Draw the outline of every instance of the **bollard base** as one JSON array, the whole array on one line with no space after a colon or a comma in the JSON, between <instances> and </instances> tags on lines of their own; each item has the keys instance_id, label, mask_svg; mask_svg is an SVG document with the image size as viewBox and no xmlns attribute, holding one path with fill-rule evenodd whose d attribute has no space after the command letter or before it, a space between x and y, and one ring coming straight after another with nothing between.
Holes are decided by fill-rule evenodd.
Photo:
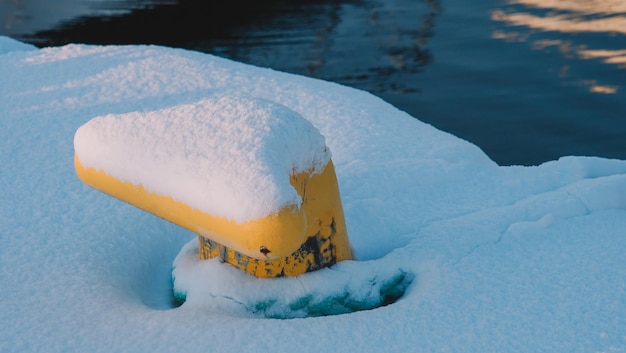
<instances>
[{"instance_id":1,"label":"bollard base","mask_svg":"<svg viewBox=\"0 0 626 353\"><path fill-rule=\"evenodd\" d=\"M338 261L337 252L336 235L337 233L333 218L325 231L321 231L307 238L300 248L291 255L282 259L270 260L266 260L256 259L240 253L205 237L198 236L199 242L199 255L201 259L219 258L224 262L228 263L256 277L266 277L264 278L287 276L294 276L333 265Z\"/></svg>"}]
</instances>

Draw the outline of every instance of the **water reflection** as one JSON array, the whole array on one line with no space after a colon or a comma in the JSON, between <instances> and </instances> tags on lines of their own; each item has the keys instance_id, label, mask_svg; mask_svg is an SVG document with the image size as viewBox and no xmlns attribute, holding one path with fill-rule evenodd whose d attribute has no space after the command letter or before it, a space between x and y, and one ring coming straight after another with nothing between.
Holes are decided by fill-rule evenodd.
<instances>
[{"instance_id":1,"label":"water reflection","mask_svg":"<svg viewBox=\"0 0 626 353\"><path fill-rule=\"evenodd\" d=\"M510 0L509 4L521 4L527 6L538 8L566 11L589 15L593 15L597 14L602 15L610 15L626 13L626 3L622 0L586 0L582 1L570 0Z\"/></svg>"},{"instance_id":2,"label":"water reflection","mask_svg":"<svg viewBox=\"0 0 626 353\"><path fill-rule=\"evenodd\" d=\"M492 19L506 22L512 26L519 26L523 25L532 28L547 31L557 31L566 33L587 32L609 32L626 34L626 17L620 16L613 16L605 18L589 19L582 14L555 14L543 16L539 16L526 13L506 13L502 11L494 11L492 15Z\"/></svg>"},{"instance_id":3,"label":"water reflection","mask_svg":"<svg viewBox=\"0 0 626 353\"><path fill-rule=\"evenodd\" d=\"M426 45L431 36L435 17L440 11L438 1L434 0L418 3L408 0L337 2L323 4L311 4L304 9L285 6L279 16L275 16L261 26L243 30L240 36L222 41L214 41L199 49L217 53L237 60L337 82L364 89L376 94L389 93L409 93L417 91L414 77L432 60ZM289 43L282 44L284 33L289 33ZM308 18L309 26L303 27L303 17ZM319 14L311 17L311 13Z\"/></svg>"},{"instance_id":4,"label":"water reflection","mask_svg":"<svg viewBox=\"0 0 626 353\"><path fill-rule=\"evenodd\" d=\"M126 0L0 0L0 33L14 37L19 37L23 35L51 28L64 21L68 21L81 16L117 16L126 14L135 9L145 8L165 4L172 4L177 0L142 0L138 1Z\"/></svg>"},{"instance_id":5,"label":"water reflection","mask_svg":"<svg viewBox=\"0 0 626 353\"><path fill-rule=\"evenodd\" d=\"M426 46L432 34L436 16L441 10L438 0L317 0L281 1L277 0L232 2L216 2L189 0L180 0L171 5L166 1L130 10L115 16L85 16L73 19L53 28L22 38L41 46L60 45L72 42L99 44L158 44L202 51L256 65L338 82L379 94L404 94L418 91L414 77L433 59Z\"/></svg>"},{"instance_id":6,"label":"water reflection","mask_svg":"<svg viewBox=\"0 0 626 353\"><path fill-rule=\"evenodd\" d=\"M618 50L613 50L601 49L597 50L587 49L581 49L577 51L581 58L586 59L590 59L601 58L604 63L610 64L614 64L618 65L622 68L626 68L626 49Z\"/></svg>"},{"instance_id":7,"label":"water reflection","mask_svg":"<svg viewBox=\"0 0 626 353\"><path fill-rule=\"evenodd\" d=\"M626 45L623 38L626 33L626 0L593 0L587 1L565 0L509 0L507 8L494 10L491 14L491 20L504 23L510 27L518 27L530 29L523 32L496 30L492 33L492 38L505 40L511 42L530 42L533 49L542 50L555 46L565 58L570 59L574 57L585 60L598 59L603 63L614 65L621 69L626 68ZM614 84L601 84L594 78L578 80L575 84L586 86L591 93L612 94L616 93L621 85ZM545 38L531 40L536 30L547 33L556 32L563 34L574 34L579 35L568 40L561 39ZM563 66L561 77L566 78L571 66ZM597 48L599 42L614 47ZM598 42L598 35L602 35L602 40ZM596 35L586 37L581 34Z\"/></svg>"}]
</instances>

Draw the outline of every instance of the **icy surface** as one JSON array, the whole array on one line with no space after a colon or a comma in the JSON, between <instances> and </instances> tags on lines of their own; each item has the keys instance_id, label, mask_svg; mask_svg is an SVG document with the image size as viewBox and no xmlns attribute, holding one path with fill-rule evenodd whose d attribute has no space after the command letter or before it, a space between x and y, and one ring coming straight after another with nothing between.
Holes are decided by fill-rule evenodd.
<instances>
[{"instance_id":1,"label":"icy surface","mask_svg":"<svg viewBox=\"0 0 626 353\"><path fill-rule=\"evenodd\" d=\"M588 157L567 157L535 167L500 167L488 159L477 147L414 119L370 94L333 84L240 64L199 53L149 46L70 46L27 51L7 38L0 38L3 53L0 57L0 281L0 352L202 352L206 351L339 352L461 351L466 352L626 352L626 264L626 162ZM181 281L196 273L212 283L187 288L188 303L171 310L171 275L174 258L185 259L195 235L83 185L73 173L73 135L78 128L97 116L173 109L217 95L242 95L275 102L300 114L321 132L334 156L351 242L359 261L349 261L319 272L267 282L245 276L218 262L190 263ZM389 306L341 315L278 320L263 317L294 317L313 314L303 300L313 304L343 296L357 300L376 300L376 290L402 272L413 278L403 297Z\"/></svg>"},{"instance_id":2,"label":"icy surface","mask_svg":"<svg viewBox=\"0 0 626 353\"><path fill-rule=\"evenodd\" d=\"M105 172L119 180L141 186L150 192L169 197L212 215L234 220L240 223L265 217L290 205L299 207L301 199L289 182L290 175L305 172L320 173L328 162L330 155L323 138L310 122L286 107L262 99L232 95L209 97L198 102L155 111L102 116L93 119L78 129L74 139L74 148L83 166Z\"/></svg>"}]
</instances>

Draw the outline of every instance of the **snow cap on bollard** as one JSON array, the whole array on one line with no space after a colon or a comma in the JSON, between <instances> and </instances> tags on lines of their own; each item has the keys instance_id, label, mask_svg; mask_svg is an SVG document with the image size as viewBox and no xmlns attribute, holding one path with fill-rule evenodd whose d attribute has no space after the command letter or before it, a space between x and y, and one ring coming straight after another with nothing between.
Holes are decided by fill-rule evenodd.
<instances>
[{"instance_id":1,"label":"snow cap on bollard","mask_svg":"<svg viewBox=\"0 0 626 353\"><path fill-rule=\"evenodd\" d=\"M151 112L137 112L96 117L77 129L74 140L75 152L74 161L77 174L85 184L199 234L199 257L206 259L217 257L255 276L268 277L297 275L352 258L334 167L323 137L311 123L295 112L281 105L254 97L220 95L197 102Z\"/></svg>"}]
</instances>

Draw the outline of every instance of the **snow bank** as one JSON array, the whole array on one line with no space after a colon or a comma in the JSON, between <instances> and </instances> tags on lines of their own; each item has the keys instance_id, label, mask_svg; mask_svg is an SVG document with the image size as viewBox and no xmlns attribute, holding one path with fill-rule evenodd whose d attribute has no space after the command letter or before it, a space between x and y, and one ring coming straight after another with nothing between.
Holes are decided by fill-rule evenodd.
<instances>
[{"instance_id":1,"label":"snow bank","mask_svg":"<svg viewBox=\"0 0 626 353\"><path fill-rule=\"evenodd\" d=\"M155 111L101 116L91 120L77 130L74 141L74 148L83 166L105 172L119 180L141 186L150 192L170 197L211 215L223 217L240 223L266 217L288 206L299 208L302 201L289 181L290 175L306 171L320 173L330 160L330 151L326 148L324 139L311 123L286 107L261 99L237 95L225 95L204 99L198 102Z\"/></svg>"},{"instance_id":2,"label":"snow bank","mask_svg":"<svg viewBox=\"0 0 626 353\"><path fill-rule=\"evenodd\" d=\"M8 37L0 36L0 54L5 54L10 52L19 51L23 51L34 50L38 49L35 46L17 41Z\"/></svg>"},{"instance_id":3,"label":"snow bank","mask_svg":"<svg viewBox=\"0 0 626 353\"><path fill-rule=\"evenodd\" d=\"M626 161L571 156L535 167L499 167L473 145L426 125L367 93L330 83L248 66L199 53L151 46L71 46L11 52L0 56L0 283L0 352L44 351L49 352L87 351L100 352L242 351L307 352L334 350L339 352L458 351L468 352L545 351L569 352L626 351L626 287L623 255L626 251ZM325 270L296 277L265 281L245 276L218 262L184 262L193 245L184 246L196 235L84 186L75 176L72 163L74 132L92 118L105 115L137 114L189 106L208 97L234 94L274 102L298 113L320 131L333 154L351 241L358 261L347 261ZM328 312L316 310L325 300L346 296L346 307L358 302L373 303L403 274L413 279L398 302L380 308L339 315L288 320L260 319L266 317L297 317ZM172 310L172 263L178 254L176 279L187 292L188 302ZM185 281L196 275L207 279L207 284L190 287Z\"/></svg>"}]
</instances>

